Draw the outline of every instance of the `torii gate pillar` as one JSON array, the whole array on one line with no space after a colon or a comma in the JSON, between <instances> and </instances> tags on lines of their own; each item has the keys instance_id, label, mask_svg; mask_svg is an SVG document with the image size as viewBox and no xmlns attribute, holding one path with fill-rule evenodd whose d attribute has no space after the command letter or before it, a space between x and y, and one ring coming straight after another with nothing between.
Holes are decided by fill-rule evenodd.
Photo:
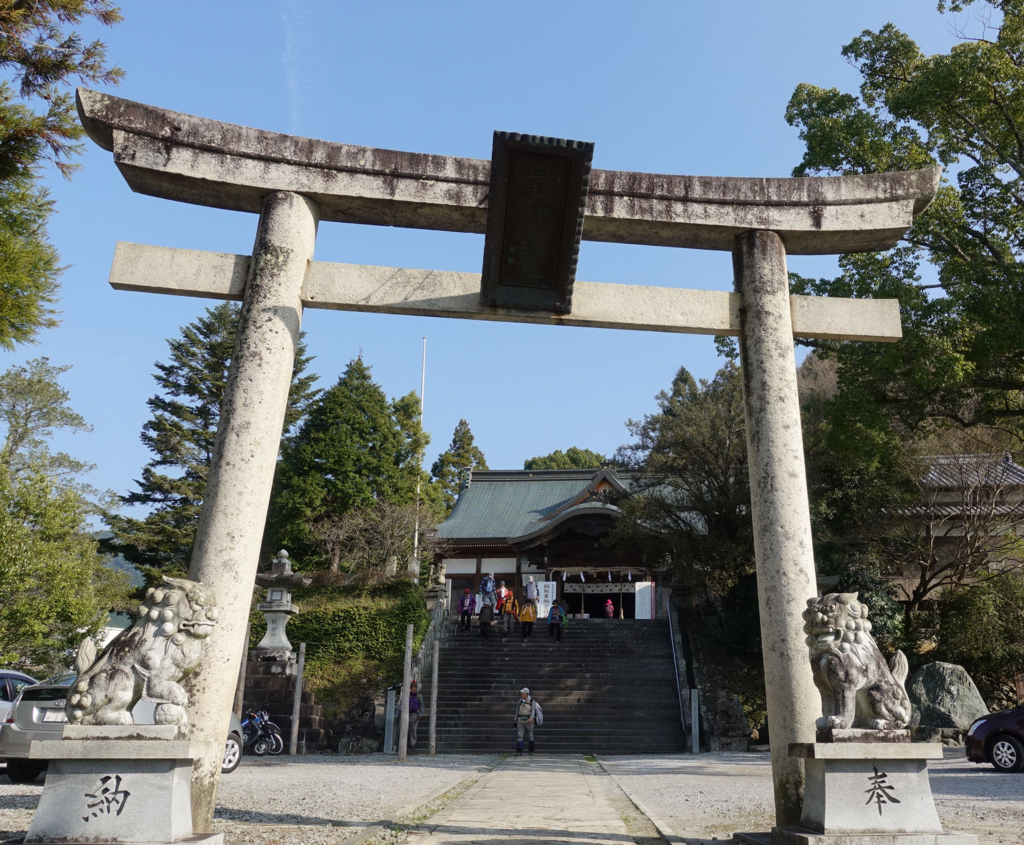
<instances>
[{"instance_id":1,"label":"torii gate pillar","mask_svg":"<svg viewBox=\"0 0 1024 845\"><path fill-rule=\"evenodd\" d=\"M303 311L301 293L308 263L312 259L318 220L317 204L295 193L277 192L266 197L260 217L230 367L221 406L220 419L188 576L212 589L219 602L218 636L229 647L209 648L190 682L192 733L214 739L227 734L219 730L245 648L244 639L290 388ZM213 815L220 761L217 757L197 759L193 765L193 827L206 832Z\"/></svg>"},{"instance_id":2,"label":"torii gate pillar","mask_svg":"<svg viewBox=\"0 0 1024 845\"><path fill-rule=\"evenodd\" d=\"M798 821L778 824L798 824L802 804L804 775L800 760L789 756L789 743L798 735L813 738L815 721L822 711L810 670L806 645L795 633L801 632L806 599L817 594L797 381L785 246L777 234L770 231L750 231L736 236L733 257L736 291L742 296L740 348L761 632L776 811Z\"/></svg>"},{"instance_id":3,"label":"torii gate pillar","mask_svg":"<svg viewBox=\"0 0 1024 845\"><path fill-rule=\"evenodd\" d=\"M793 346L793 337L893 342L901 337L898 302L789 295L785 255L880 251L895 245L933 198L941 175L938 168L900 173L785 179L695 177L592 170L573 237L585 240L733 251L737 293L575 282L558 311L503 307L481 294L481 274L311 262L317 220L485 233L492 188L491 161L373 149L301 138L226 124L78 89L79 114L89 136L112 156L132 190L163 198L261 215L252 257L118 243L110 281L114 288L244 301L192 563L191 576L214 589L224 618L209 639L204 662L194 677L190 739L221 741L226 734L258 555L278 449L303 307L740 337L750 473L777 825L799 824L803 789L803 761L788 756L790 742L813 742L818 701L804 644L801 611L816 591ZM220 756L198 763L193 778L194 830L210 832Z\"/></svg>"}]
</instances>

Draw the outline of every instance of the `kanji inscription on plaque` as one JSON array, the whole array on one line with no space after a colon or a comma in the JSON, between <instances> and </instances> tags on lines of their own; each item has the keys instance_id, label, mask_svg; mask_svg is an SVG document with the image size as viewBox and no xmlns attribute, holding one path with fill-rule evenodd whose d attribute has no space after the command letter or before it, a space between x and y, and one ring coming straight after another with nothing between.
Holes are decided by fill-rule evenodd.
<instances>
[{"instance_id":1,"label":"kanji inscription on plaque","mask_svg":"<svg viewBox=\"0 0 1024 845\"><path fill-rule=\"evenodd\" d=\"M122 778L119 774L111 776L105 776L100 779L100 787L93 793L86 793L87 810L92 812L82 818L85 822L104 814L119 816L123 810L127 800L130 796L130 792L122 787Z\"/></svg>"},{"instance_id":2,"label":"kanji inscription on plaque","mask_svg":"<svg viewBox=\"0 0 1024 845\"><path fill-rule=\"evenodd\" d=\"M893 795L894 787L887 783L887 773L881 772L874 765L873 770L874 774L869 776L869 788L864 792L868 794L868 799L865 803L869 805L873 803L877 806L879 815L882 815L882 806L889 803L896 804L902 803Z\"/></svg>"}]
</instances>

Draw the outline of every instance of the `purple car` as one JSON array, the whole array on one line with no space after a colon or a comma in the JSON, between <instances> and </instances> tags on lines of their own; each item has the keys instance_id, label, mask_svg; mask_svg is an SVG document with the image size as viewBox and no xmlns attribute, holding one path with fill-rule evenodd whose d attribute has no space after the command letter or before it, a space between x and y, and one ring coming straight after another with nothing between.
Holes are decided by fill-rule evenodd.
<instances>
[{"instance_id":1,"label":"purple car","mask_svg":"<svg viewBox=\"0 0 1024 845\"><path fill-rule=\"evenodd\" d=\"M1008 773L1015 773L1024 770L1024 706L1013 709L989 714L976 720L968 730L965 742L968 760L977 763L990 762L997 771Z\"/></svg>"}]
</instances>

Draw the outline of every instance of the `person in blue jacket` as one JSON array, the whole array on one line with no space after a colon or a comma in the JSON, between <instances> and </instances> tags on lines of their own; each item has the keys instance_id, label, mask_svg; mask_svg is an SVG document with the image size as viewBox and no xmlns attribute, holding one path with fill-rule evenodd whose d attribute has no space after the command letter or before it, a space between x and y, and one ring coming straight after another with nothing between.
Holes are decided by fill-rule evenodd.
<instances>
[{"instance_id":1,"label":"person in blue jacket","mask_svg":"<svg viewBox=\"0 0 1024 845\"><path fill-rule=\"evenodd\" d=\"M563 625L566 615L558 601L553 601L548 615L549 635L560 642L562 633Z\"/></svg>"}]
</instances>

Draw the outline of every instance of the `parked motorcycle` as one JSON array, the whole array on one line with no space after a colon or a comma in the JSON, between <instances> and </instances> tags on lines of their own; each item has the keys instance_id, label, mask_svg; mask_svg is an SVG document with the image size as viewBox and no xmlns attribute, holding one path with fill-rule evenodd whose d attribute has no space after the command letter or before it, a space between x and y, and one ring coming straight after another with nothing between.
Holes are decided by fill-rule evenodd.
<instances>
[{"instance_id":1,"label":"parked motorcycle","mask_svg":"<svg viewBox=\"0 0 1024 845\"><path fill-rule=\"evenodd\" d=\"M243 749L249 749L255 756L278 755L285 749L280 727L271 721L266 710L248 711L242 721L243 737Z\"/></svg>"}]
</instances>

